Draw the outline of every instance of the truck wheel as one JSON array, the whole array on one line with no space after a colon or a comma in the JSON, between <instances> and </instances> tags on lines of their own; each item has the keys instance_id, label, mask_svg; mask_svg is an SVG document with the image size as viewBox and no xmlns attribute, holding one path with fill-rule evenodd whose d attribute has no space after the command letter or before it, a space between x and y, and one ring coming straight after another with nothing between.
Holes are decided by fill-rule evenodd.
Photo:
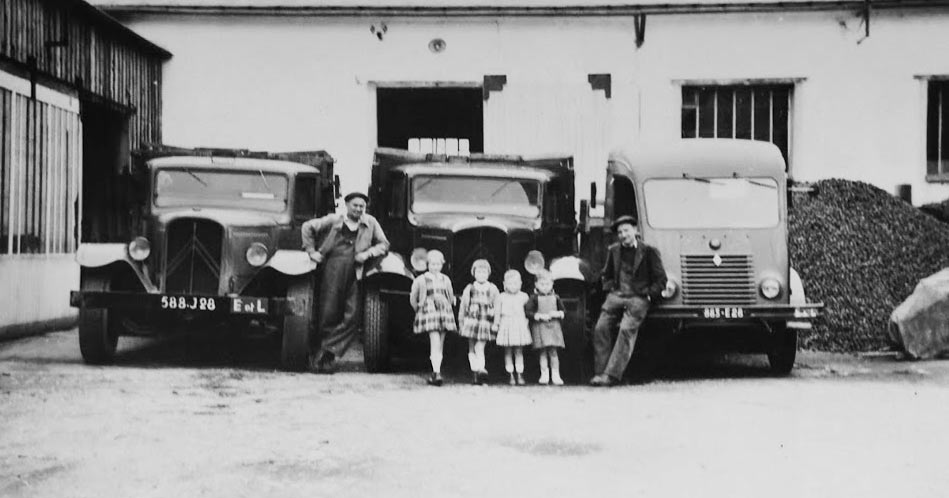
<instances>
[{"instance_id":1,"label":"truck wheel","mask_svg":"<svg viewBox=\"0 0 949 498\"><path fill-rule=\"evenodd\" d=\"M791 371L795 361L797 345L797 333L796 329L788 328L786 324L781 323L772 325L772 334L769 347L768 356L771 372L776 375L783 376L788 375Z\"/></svg>"},{"instance_id":2,"label":"truck wheel","mask_svg":"<svg viewBox=\"0 0 949 498\"><path fill-rule=\"evenodd\" d=\"M119 334L118 325L118 316L113 316L110 320L110 311L104 308L91 309L81 305L79 312L79 344L82 357L86 364L108 364L113 360L116 349ZM84 273L81 278L81 291L101 292L110 290L111 279L108 274L100 273Z\"/></svg>"},{"instance_id":3,"label":"truck wheel","mask_svg":"<svg viewBox=\"0 0 949 498\"><path fill-rule=\"evenodd\" d=\"M370 286L366 291L364 311L364 321L363 325L364 331L364 362L368 372L375 373L384 371L388 368L389 360L388 314L389 316L388 304L382 297L377 286Z\"/></svg>"},{"instance_id":4,"label":"truck wheel","mask_svg":"<svg viewBox=\"0 0 949 498\"><path fill-rule=\"evenodd\" d=\"M300 372L307 370L310 351L310 341L314 315L314 302L313 298L314 282L312 275L305 275L294 279L289 283L286 298L295 302L294 306L301 314L284 316L281 352L281 365L284 370ZM298 303L302 303L302 308Z\"/></svg>"}]
</instances>

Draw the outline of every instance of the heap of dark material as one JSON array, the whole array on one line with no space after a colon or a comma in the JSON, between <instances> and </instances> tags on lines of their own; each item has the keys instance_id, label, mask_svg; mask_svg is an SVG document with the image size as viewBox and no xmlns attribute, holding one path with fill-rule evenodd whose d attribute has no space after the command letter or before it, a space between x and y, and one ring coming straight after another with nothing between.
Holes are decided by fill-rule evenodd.
<instances>
[{"instance_id":1,"label":"heap of dark material","mask_svg":"<svg viewBox=\"0 0 949 498\"><path fill-rule=\"evenodd\" d=\"M897 305L910 295L919 280L949 265L949 226L880 189L865 183L838 179L818 181L819 194L795 193L789 219L789 240L792 266L801 274L808 300L825 304L824 317L815 322L814 329L801 335L801 346L806 349L849 352L887 349L886 331L890 314Z\"/></svg>"}]
</instances>

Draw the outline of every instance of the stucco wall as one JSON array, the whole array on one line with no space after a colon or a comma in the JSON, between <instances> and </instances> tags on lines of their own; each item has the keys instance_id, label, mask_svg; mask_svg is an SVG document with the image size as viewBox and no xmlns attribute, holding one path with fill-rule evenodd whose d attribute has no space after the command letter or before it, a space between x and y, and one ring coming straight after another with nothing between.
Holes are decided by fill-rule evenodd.
<instances>
[{"instance_id":1,"label":"stucco wall","mask_svg":"<svg viewBox=\"0 0 949 498\"><path fill-rule=\"evenodd\" d=\"M870 37L864 40L860 17L850 12L648 16L645 44L637 50L632 18L599 18L413 19L143 16L126 21L131 28L175 54L165 67L163 86L164 138L170 144L279 149L324 148L336 157L344 190L365 189L376 136L375 86L406 82L458 82L477 84L485 74L506 74L509 84L485 103L485 144L487 152L568 152L577 156L579 192L589 180L601 180L607 149L624 141L672 138L679 136L682 81L772 78L797 80L794 97L791 166L794 177L803 181L837 176L868 181L892 193L897 183L912 183L915 204L949 197L949 187L925 183L925 84L917 75L949 75L949 13L874 11ZM588 73L612 73L612 99L589 88ZM444 53L430 53L427 42L438 36L448 43ZM381 42L369 29L384 22L388 28Z\"/></svg>"},{"instance_id":2,"label":"stucco wall","mask_svg":"<svg viewBox=\"0 0 949 498\"><path fill-rule=\"evenodd\" d=\"M54 255L26 255L0 256L0 294L4 302L0 306L0 339L8 338L26 333L68 327L74 323L78 315L77 310L69 306L69 291L79 289L79 267L75 260L75 254L56 254Z\"/></svg>"}]
</instances>

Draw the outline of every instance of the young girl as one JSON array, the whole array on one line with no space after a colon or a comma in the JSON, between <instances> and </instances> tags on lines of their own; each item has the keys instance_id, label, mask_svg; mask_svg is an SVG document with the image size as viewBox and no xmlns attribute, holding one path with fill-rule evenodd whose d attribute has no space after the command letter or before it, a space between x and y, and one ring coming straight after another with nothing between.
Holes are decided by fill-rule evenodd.
<instances>
[{"instance_id":1,"label":"young girl","mask_svg":"<svg viewBox=\"0 0 949 498\"><path fill-rule=\"evenodd\" d=\"M486 382L488 375L486 369L484 352L486 343L494 340L495 336L492 330L492 323L495 313L495 303L500 294L498 288L492 283L487 281L491 271L490 265L486 259L478 259L472 264L471 272L475 279L473 283L467 285L462 294L458 317L459 334L469 339L469 350L468 357L474 384L480 385Z\"/></svg>"},{"instance_id":2,"label":"young girl","mask_svg":"<svg viewBox=\"0 0 949 498\"><path fill-rule=\"evenodd\" d=\"M520 274L515 270L508 270L504 276L504 288L505 292L500 294L495 305L495 318L493 329L497 331L497 345L505 348L505 368L509 375L509 384L525 385L525 381L523 377L524 366L523 347L532 343L532 339L528 326L528 322L525 312L525 305L528 300L528 296L520 290L522 283Z\"/></svg>"},{"instance_id":3,"label":"young girl","mask_svg":"<svg viewBox=\"0 0 949 498\"><path fill-rule=\"evenodd\" d=\"M535 292L530 298L525 308L528 316L531 320L531 330L533 338L533 348L539 351L540 375L539 384L546 385L549 381L555 385L564 385L559 370L559 360L557 348L564 348L564 341L561 322L565 315L562 301L553 291L553 279L551 273L547 270L541 270L536 275Z\"/></svg>"},{"instance_id":4,"label":"young girl","mask_svg":"<svg viewBox=\"0 0 949 498\"><path fill-rule=\"evenodd\" d=\"M443 383L440 371L443 355L443 350L446 332L456 330L452 307L454 300L454 296L451 281L447 276L441 273L444 262L444 255L439 250L432 250L427 253L427 272L420 275L413 281L410 294L410 304L416 312L413 330L415 334L428 334L430 341L430 359L433 371L428 381L430 385L439 386Z\"/></svg>"}]
</instances>

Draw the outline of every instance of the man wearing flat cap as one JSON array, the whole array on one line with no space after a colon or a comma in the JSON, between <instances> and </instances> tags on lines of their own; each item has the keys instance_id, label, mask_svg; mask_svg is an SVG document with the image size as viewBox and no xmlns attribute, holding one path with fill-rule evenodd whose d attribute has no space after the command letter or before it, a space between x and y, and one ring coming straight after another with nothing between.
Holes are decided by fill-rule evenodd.
<instances>
[{"instance_id":1,"label":"man wearing flat cap","mask_svg":"<svg viewBox=\"0 0 949 498\"><path fill-rule=\"evenodd\" d=\"M365 212L369 197L359 191L345 195L346 215L331 214L305 222L302 227L302 239L304 248L312 260L322 267L319 285L319 328L321 341L320 348L311 356L311 369L321 373L333 373L336 360L346 352L356 335L359 323L360 296L358 282L362 277L364 263L369 259L383 256L388 252L389 242L377 220Z\"/></svg>"},{"instance_id":2,"label":"man wearing flat cap","mask_svg":"<svg viewBox=\"0 0 949 498\"><path fill-rule=\"evenodd\" d=\"M647 314L651 302L658 299L668 280L658 250L638 240L638 226L636 218L626 215L617 218L611 226L619 241L609 247L605 265L601 273L604 291L608 292L594 330L594 366L596 374L590 381L590 385L607 387L620 383L633 352L639 329Z\"/></svg>"}]
</instances>

